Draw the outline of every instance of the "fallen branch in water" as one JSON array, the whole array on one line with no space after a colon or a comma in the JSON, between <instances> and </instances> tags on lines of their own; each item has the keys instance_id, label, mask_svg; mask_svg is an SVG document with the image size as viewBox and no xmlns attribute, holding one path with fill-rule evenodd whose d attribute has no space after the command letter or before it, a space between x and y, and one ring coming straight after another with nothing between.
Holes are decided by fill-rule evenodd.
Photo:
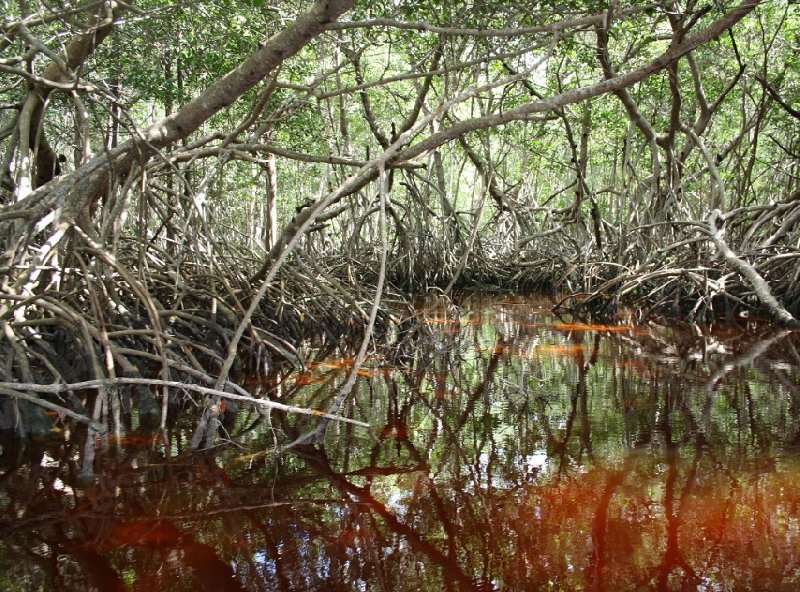
<instances>
[{"instance_id":1,"label":"fallen branch in water","mask_svg":"<svg viewBox=\"0 0 800 592\"><path fill-rule=\"evenodd\" d=\"M97 422L86 416L76 413L65 407L42 399L22 391L32 391L37 389L25 388L40 385L7 383L0 383L0 395L5 395L26 401L57 413L61 416L66 416L80 423L82 423L101 433L105 433L107 430L106 426Z\"/></svg>"},{"instance_id":2,"label":"fallen branch in water","mask_svg":"<svg viewBox=\"0 0 800 592\"><path fill-rule=\"evenodd\" d=\"M116 385L131 384L167 387L197 392L201 394L218 396L229 400L240 401L293 413L315 416L368 428L370 424L318 410L287 405L268 400L230 393L189 383L156 379L132 378L115 378L113 379L99 379L67 384L54 384L44 385L29 383L0 383L0 394L9 394L64 414L83 423L91 423L91 427L98 428L92 420L55 404L31 396L19 391L36 392L51 394L59 394L63 392L72 390L105 388ZM105 431L104 425L99 431Z\"/></svg>"}]
</instances>

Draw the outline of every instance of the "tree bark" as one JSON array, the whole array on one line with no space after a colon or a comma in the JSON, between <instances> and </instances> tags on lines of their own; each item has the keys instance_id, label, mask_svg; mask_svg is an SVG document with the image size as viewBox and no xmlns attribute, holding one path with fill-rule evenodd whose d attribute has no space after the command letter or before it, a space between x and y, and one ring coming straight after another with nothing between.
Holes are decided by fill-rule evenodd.
<instances>
[{"instance_id":1,"label":"tree bark","mask_svg":"<svg viewBox=\"0 0 800 592\"><path fill-rule=\"evenodd\" d=\"M520 105L500 113L463 120L415 144L405 147L409 139L436 117L440 117L453 106L475 94L475 89L453 98L445 103L404 134L378 157L368 162L325 198L300 212L285 229L260 270L250 278L253 283L267 277L270 266L279 261L284 248L291 243L296 235L305 231L325 208L358 191L377 177L377 166L381 162L396 166L428 152L467 133L500 126L517 121L529 120L533 114L548 112L623 88L631 86L664 69L671 63L720 35L740 21L765 0L743 0L740 4L705 29L684 38L682 43L672 46L661 55L637 69L610 79L605 79L587 87L580 87L546 99L541 99Z\"/></svg>"},{"instance_id":2,"label":"tree bark","mask_svg":"<svg viewBox=\"0 0 800 592\"><path fill-rule=\"evenodd\" d=\"M277 222L277 172L275 155L271 153L267 155L266 162L264 166L266 175L264 213L264 245L267 250L271 249L274 245L277 238L278 231Z\"/></svg>"},{"instance_id":3,"label":"tree bark","mask_svg":"<svg viewBox=\"0 0 800 592\"><path fill-rule=\"evenodd\" d=\"M764 278L758 273L754 267L736 255L723 239L721 229L717 227L722 213L718 210L713 210L708 219L708 232L719 254L731 268L735 269L753 289L757 297L768 310L779 324L795 329L800 329L800 322L791 315L777 300L772 294Z\"/></svg>"},{"instance_id":4,"label":"tree bark","mask_svg":"<svg viewBox=\"0 0 800 592\"><path fill-rule=\"evenodd\" d=\"M150 126L138 138L127 141L116 148L94 158L72 173L59 179L55 186L49 183L15 205L20 210L28 210L35 220L40 220L58 204L62 204L61 219L70 223L81 222L82 227L89 225L88 214L91 207L108 189L109 183L114 179L126 178L135 162L145 163L158 150L189 136L209 118L235 101L287 59L293 56L324 30L326 26L352 7L355 0L317 0L307 11L299 15L295 21L273 36L236 68L213 83L201 94L174 113ZM11 233L3 233L11 238L10 244L17 242L19 229Z\"/></svg>"},{"instance_id":5,"label":"tree bark","mask_svg":"<svg viewBox=\"0 0 800 592\"><path fill-rule=\"evenodd\" d=\"M19 144L17 158L17 177L12 183L15 199L21 199L29 195L31 191L48 183L61 173L61 160L50 145L44 132L44 121L49 97L55 89L74 82L73 73L83 65L86 60L113 30L113 20L124 8L116 6L107 13L105 7L93 18L88 30L72 39L58 56L54 56L39 77L40 81L31 83L24 105L17 118ZM18 23L11 32L32 40L33 37L24 25Z\"/></svg>"}]
</instances>

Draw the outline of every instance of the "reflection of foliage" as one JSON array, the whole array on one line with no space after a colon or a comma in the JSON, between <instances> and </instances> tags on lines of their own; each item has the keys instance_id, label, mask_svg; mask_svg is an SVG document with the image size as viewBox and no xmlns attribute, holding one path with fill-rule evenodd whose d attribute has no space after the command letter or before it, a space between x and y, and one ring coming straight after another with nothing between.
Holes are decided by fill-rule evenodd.
<instances>
[{"instance_id":1,"label":"reflection of foliage","mask_svg":"<svg viewBox=\"0 0 800 592\"><path fill-rule=\"evenodd\" d=\"M1 507L0 584L12 591L16 582L47 581L64 590L84 590L107 578L132 590L240 589L337 590L367 588L488 590L661 589L709 587L769 590L796 583L800 567L797 509L800 505L800 464L790 453L798 444L797 340L790 336L728 330L701 335L675 327L590 327L553 323L541 305L528 302L429 310L413 363L384 368L377 358L363 372L349 409L374 425L373 437L344 427L330 427L325 448L305 446L280 456L262 453L273 443L271 430L249 431L245 450L227 448L213 456L184 454L188 426L174 426L169 450L158 437L133 431L97 454L98 483L86 487L75 479L81 451L74 436L43 449L3 450L5 496ZM325 408L353 362L347 358L313 363L307 374L280 376L282 397ZM305 428L273 415L273 426L291 437ZM240 430L254 418L240 417Z\"/></svg>"}]
</instances>

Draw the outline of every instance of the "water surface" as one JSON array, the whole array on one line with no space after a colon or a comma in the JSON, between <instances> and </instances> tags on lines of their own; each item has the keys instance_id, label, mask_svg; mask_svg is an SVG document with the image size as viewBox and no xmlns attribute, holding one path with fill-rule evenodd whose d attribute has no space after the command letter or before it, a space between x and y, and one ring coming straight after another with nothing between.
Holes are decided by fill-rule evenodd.
<instances>
[{"instance_id":1,"label":"water surface","mask_svg":"<svg viewBox=\"0 0 800 592\"><path fill-rule=\"evenodd\" d=\"M545 300L505 299L467 301L460 307L431 305L419 309L419 330L390 358L370 356L342 413L371 424L372 430L332 423L322 444L305 444L277 456L270 450L313 429L316 419L242 409L233 432L237 441L201 455L188 452L194 414L184 411L166 434L147 430L133 417L129 431L97 442L91 478L86 476L86 431L67 424L42 443L3 441L0 459L0 590L252 591L583 590L799 590L800 582L800 336L754 323L702 329L678 323L591 326L552 317ZM246 381L250 389L284 402L327 409L354 362L348 357L319 360L300 371Z\"/></svg>"}]
</instances>

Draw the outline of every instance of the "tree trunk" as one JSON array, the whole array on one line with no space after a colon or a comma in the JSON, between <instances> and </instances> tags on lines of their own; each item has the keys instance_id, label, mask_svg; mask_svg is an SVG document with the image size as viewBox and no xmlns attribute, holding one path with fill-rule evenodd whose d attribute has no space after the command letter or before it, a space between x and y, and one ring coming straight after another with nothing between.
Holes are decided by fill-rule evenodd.
<instances>
[{"instance_id":1,"label":"tree trunk","mask_svg":"<svg viewBox=\"0 0 800 592\"><path fill-rule=\"evenodd\" d=\"M47 184L17 204L20 210L27 210L38 220L43 218L58 204L63 204L60 219L71 224L77 222L87 230L91 228L89 210L104 194L113 180L125 179L135 163L143 163L150 159L156 151L189 136L209 118L231 104L286 60L294 55L324 30L325 26L353 6L355 0L317 0L308 11L298 16L297 20L273 36L231 72L214 82L202 93L172 115L157 122L144 131L142 138L131 139L114 149L96 157L69 175L65 176L55 185ZM27 231L27 223L4 233L9 239L6 244L13 245L23 238L20 234Z\"/></svg>"},{"instance_id":2,"label":"tree trunk","mask_svg":"<svg viewBox=\"0 0 800 592\"><path fill-rule=\"evenodd\" d=\"M264 245L267 250L271 250L277 239L278 232L277 221L277 173L275 155L271 153L267 155L266 163L264 166L266 174L264 213Z\"/></svg>"}]
</instances>

